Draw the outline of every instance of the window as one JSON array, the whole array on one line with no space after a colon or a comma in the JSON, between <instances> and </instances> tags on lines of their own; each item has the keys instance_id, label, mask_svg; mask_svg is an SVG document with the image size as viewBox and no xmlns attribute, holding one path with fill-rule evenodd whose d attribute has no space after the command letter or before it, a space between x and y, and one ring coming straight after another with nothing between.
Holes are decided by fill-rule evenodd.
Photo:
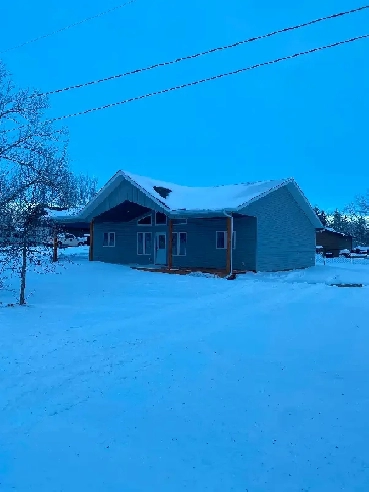
<instances>
[{"instance_id":1,"label":"window","mask_svg":"<svg viewBox=\"0 0 369 492\"><path fill-rule=\"evenodd\" d=\"M176 219L172 219L172 224L175 225L180 225L187 224L187 220L186 218L182 219L184 218L180 218Z\"/></svg>"},{"instance_id":2,"label":"window","mask_svg":"<svg viewBox=\"0 0 369 492\"><path fill-rule=\"evenodd\" d=\"M185 232L174 232L176 233L172 233L172 256L186 256L187 248L187 233Z\"/></svg>"},{"instance_id":3,"label":"window","mask_svg":"<svg viewBox=\"0 0 369 492\"><path fill-rule=\"evenodd\" d=\"M227 249L227 232L225 231L217 231L216 234L216 249ZM236 249L236 231L233 231L233 238L232 236L233 242L232 240L233 245L233 249Z\"/></svg>"},{"instance_id":4,"label":"window","mask_svg":"<svg viewBox=\"0 0 369 492\"><path fill-rule=\"evenodd\" d=\"M152 236L151 232L138 232L137 235L137 254L140 255L150 255L152 250Z\"/></svg>"},{"instance_id":5,"label":"window","mask_svg":"<svg viewBox=\"0 0 369 492\"><path fill-rule=\"evenodd\" d=\"M115 247L115 232L105 232L103 236L103 247Z\"/></svg>"},{"instance_id":6,"label":"window","mask_svg":"<svg viewBox=\"0 0 369 492\"><path fill-rule=\"evenodd\" d=\"M137 223L139 225L152 225L152 215L150 214L148 215L147 215L138 220Z\"/></svg>"},{"instance_id":7,"label":"window","mask_svg":"<svg viewBox=\"0 0 369 492\"><path fill-rule=\"evenodd\" d=\"M167 222L167 217L164 213L158 212L156 212L155 217L155 224L158 225L165 225Z\"/></svg>"}]
</instances>

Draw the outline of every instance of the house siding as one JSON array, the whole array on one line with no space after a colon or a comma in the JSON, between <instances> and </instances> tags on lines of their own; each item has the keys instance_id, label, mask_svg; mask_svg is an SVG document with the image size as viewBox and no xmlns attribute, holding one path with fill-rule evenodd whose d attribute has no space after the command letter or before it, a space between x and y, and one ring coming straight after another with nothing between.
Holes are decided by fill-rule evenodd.
<instances>
[{"instance_id":1,"label":"house siding","mask_svg":"<svg viewBox=\"0 0 369 492\"><path fill-rule=\"evenodd\" d=\"M129 222L102 222L97 218L94 224L94 260L111 263L148 265L154 263L154 253L153 249L150 255L137 255L137 232L152 232L152 249L154 245L154 239L156 232L166 232L168 241L169 226L165 225L139 226L136 219ZM188 219L187 224L173 225L173 232L187 232L187 250L185 256L173 256L173 268L213 268L222 269L226 268L226 249L216 249L216 231L227 231L226 217L221 218L199 219ZM256 270L256 219L249 217L238 217L233 220L236 233L236 248L233 252L233 268L241 270ZM115 247L103 247L103 235L107 232L115 232ZM152 212L152 223L155 224L155 212Z\"/></svg>"},{"instance_id":2,"label":"house siding","mask_svg":"<svg viewBox=\"0 0 369 492\"><path fill-rule=\"evenodd\" d=\"M256 267L257 271L278 271L309 267L315 265L315 252L316 244L315 237L316 231L310 220L297 203L287 188L283 187L260 199L243 209L241 213L254 216L257 220L257 238Z\"/></svg>"},{"instance_id":3,"label":"house siding","mask_svg":"<svg viewBox=\"0 0 369 492\"><path fill-rule=\"evenodd\" d=\"M194 219L188 219L187 225L173 225L173 232L187 232L187 252L186 256L173 256L173 267L211 268L224 269L226 266L226 250L216 249L216 231L226 231L226 218Z\"/></svg>"},{"instance_id":4,"label":"house siding","mask_svg":"<svg viewBox=\"0 0 369 492\"><path fill-rule=\"evenodd\" d=\"M187 232L187 252L186 256L173 256L173 267L182 268L186 267L193 268L209 268L226 269L226 249L216 249L216 231L227 231L227 226L226 217L219 218L202 219L188 219L187 225L173 225L173 232ZM234 218L234 230L236 233L236 249L233 250L233 268L240 270L255 270L256 266L256 220L251 217Z\"/></svg>"},{"instance_id":5,"label":"house siding","mask_svg":"<svg viewBox=\"0 0 369 492\"><path fill-rule=\"evenodd\" d=\"M136 219L129 222L100 222L98 217L94 224L94 235L93 260L111 263L149 265L154 264L154 240L156 232L168 232L168 226L164 224L162 225L155 225L155 212L152 212L152 225L139 226ZM148 232L152 233L152 249L150 255L137 255L137 232ZM115 232L115 247L103 247L103 236L105 232Z\"/></svg>"}]
</instances>

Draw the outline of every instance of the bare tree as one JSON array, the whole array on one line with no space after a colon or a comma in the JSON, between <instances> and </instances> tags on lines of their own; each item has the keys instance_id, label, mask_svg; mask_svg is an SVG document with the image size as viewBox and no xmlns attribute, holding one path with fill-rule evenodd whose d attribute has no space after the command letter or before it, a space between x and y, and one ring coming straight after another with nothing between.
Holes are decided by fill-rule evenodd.
<instances>
[{"instance_id":1,"label":"bare tree","mask_svg":"<svg viewBox=\"0 0 369 492\"><path fill-rule=\"evenodd\" d=\"M63 183L66 191L64 197L60 201L60 205L63 209L74 208L82 208L97 194L98 188L98 181L96 177L82 174L76 175L70 174L68 182Z\"/></svg>"},{"instance_id":2,"label":"bare tree","mask_svg":"<svg viewBox=\"0 0 369 492\"><path fill-rule=\"evenodd\" d=\"M19 303L24 305L27 267L33 262L40 262L43 255L39 248L33 249L40 241L36 238L37 232L44 227L43 210L47 207L58 206L67 200L72 204L76 200L75 196L69 196L72 191L71 183L75 182L75 178L69 169L67 154L67 134L65 129L56 129L51 122L43 119L44 110L48 107L47 99L35 91L16 89L4 66L0 63L0 236L3 246L2 256L6 258L5 263L20 275L20 290Z\"/></svg>"}]
</instances>

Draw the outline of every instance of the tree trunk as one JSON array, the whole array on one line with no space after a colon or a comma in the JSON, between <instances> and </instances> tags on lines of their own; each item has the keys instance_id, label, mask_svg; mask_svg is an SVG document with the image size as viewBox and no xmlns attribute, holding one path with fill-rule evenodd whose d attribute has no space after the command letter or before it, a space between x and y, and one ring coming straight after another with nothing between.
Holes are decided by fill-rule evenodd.
<instances>
[{"instance_id":1,"label":"tree trunk","mask_svg":"<svg viewBox=\"0 0 369 492\"><path fill-rule=\"evenodd\" d=\"M27 239L26 234L23 241L22 254L21 276L20 291L19 304L24 306L25 302L25 293L26 283L27 261Z\"/></svg>"}]
</instances>

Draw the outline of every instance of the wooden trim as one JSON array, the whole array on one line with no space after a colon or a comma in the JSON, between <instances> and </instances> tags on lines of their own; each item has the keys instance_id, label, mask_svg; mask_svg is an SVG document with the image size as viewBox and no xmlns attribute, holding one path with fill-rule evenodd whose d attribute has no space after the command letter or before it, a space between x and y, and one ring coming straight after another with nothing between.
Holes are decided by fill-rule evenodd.
<instances>
[{"instance_id":1,"label":"wooden trim","mask_svg":"<svg viewBox=\"0 0 369 492\"><path fill-rule=\"evenodd\" d=\"M93 261L93 257L94 239L94 222L95 221L91 220L90 227L90 242L89 257L89 261Z\"/></svg>"},{"instance_id":2,"label":"wooden trim","mask_svg":"<svg viewBox=\"0 0 369 492\"><path fill-rule=\"evenodd\" d=\"M171 270L173 265L173 246L172 242L173 228L173 224L172 219L169 219L168 230L168 245L167 243L168 251L168 269Z\"/></svg>"},{"instance_id":3,"label":"wooden trim","mask_svg":"<svg viewBox=\"0 0 369 492\"><path fill-rule=\"evenodd\" d=\"M226 268L227 274L232 274L231 270L232 268L231 264L232 244L232 219L231 217L227 217L227 245L226 264Z\"/></svg>"}]
</instances>

